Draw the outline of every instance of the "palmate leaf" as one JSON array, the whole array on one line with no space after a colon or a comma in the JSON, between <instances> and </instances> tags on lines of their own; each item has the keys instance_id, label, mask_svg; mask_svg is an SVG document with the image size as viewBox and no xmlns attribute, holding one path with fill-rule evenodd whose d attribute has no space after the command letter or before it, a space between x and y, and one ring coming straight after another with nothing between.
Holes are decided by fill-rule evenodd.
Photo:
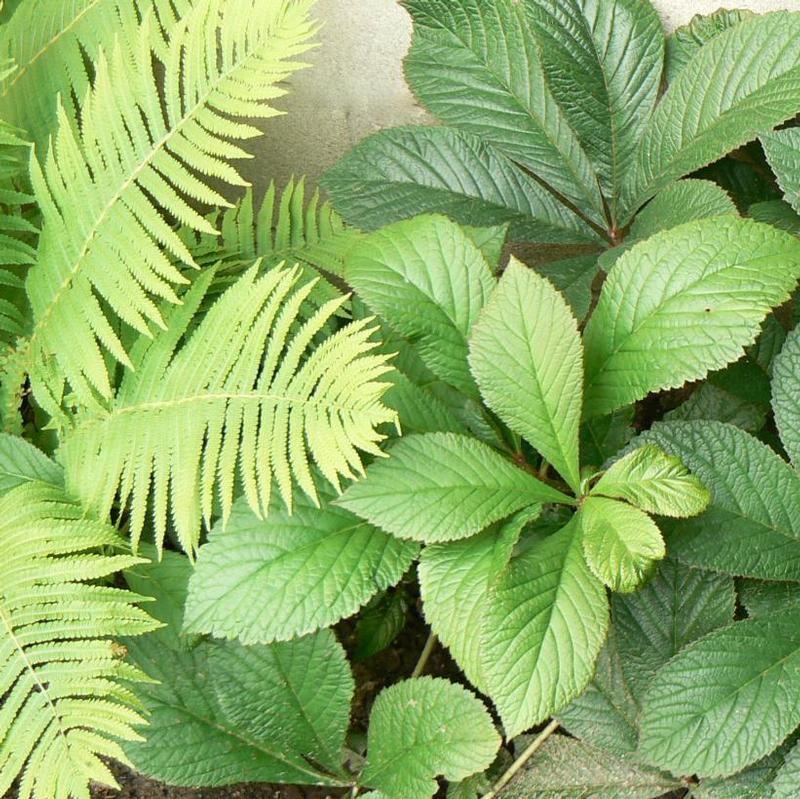
<instances>
[{"instance_id":1,"label":"palmate leaf","mask_svg":"<svg viewBox=\"0 0 800 799\"><path fill-rule=\"evenodd\" d=\"M599 223L603 221L603 206L596 174L580 141L551 91L526 6L512 0L406 0L405 5L415 23L412 46L405 61L405 74L411 89L424 106L444 122L476 135L531 171Z\"/></svg>"},{"instance_id":2,"label":"palmate leaf","mask_svg":"<svg viewBox=\"0 0 800 799\"><path fill-rule=\"evenodd\" d=\"M166 550L162 562L138 566L125 575L136 589L157 600L149 606L153 615L171 626L126 643L132 660L155 681L139 690L151 723L143 732L147 740L127 743L124 750L138 771L172 784L197 787L225 785L245 781L276 781L309 784L345 785L341 766L341 754L354 686L343 649L329 630L287 642L246 647L234 641L183 641L177 636L192 565L185 556Z\"/></svg>"},{"instance_id":3,"label":"palmate leaf","mask_svg":"<svg viewBox=\"0 0 800 799\"><path fill-rule=\"evenodd\" d=\"M661 524L671 555L688 565L720 571L727 574L773 580L800 580L800 479L795 471L769 447L736 427L713 421L659 423L642 435L639 441L653 443L681 460L711 492L712 502L706 512L694 518L683 520L664 519Z\"/></svg>"},{"instance_id":4,"label":"palmate leaf","mask_svg":"<svg viewBox=\"0 0 800 799\"><path fill-rule=\"evenodd\" d=\"M363 140L326 173L321 184L330 194L337 210L350 223L369 230L423 213L442 212L460 224L482 226L509 223L509 236L516 241L585 244L599 241L591 228L536 181L480 137L457 128L414 126L382 131Z\"/></svg>"},{"instance_id":5,"label":"palmate leaf","mask_svg":"<svg viewBox=\"0 0 800 799\"><path fill-rule=\"evenodd\" d=\"M367 762L360 778L365 785L376 788L389 799L431 799L438 789L435 777L441 773L450 782L462 780L489 767L494 759L500 744L500 738L483 703L463 687L440 678L424 677L398 683L382 691L373 705L368 731Z\"/></svg>"},{"instance_id":6,"label":"palmate leaf","mask_svg":"<svg viewBox=\"0 0 800 799\"><path fill-rule=\"evenodd\" d=\"M800 13L777 12L749 17L713 38L697 52L668 88L643 133L632 170L624 191L624 214L620 221L624 225L643 203L670 182L714 161L795 115L800 109L800 53L794 45L800 35Z\"/></svg>"},{"instance_id":7,"label":"palmate leaf","mask_svg":"<svg viewBox=\"0 0 800 799\"><path fill-rule=\"evenodd\" d=\"M576 493L579 487L579 427L582 407L583 353L576 320L561 294L548 281L512 258L471 333L469 363L485 402L511 429L520 434L558 471Z\"/></svg>"},{"instance_id":8,"label":"palmate leaf","mask_svg":"<svg viewBox=\"0 0 800 799\"><path fill-rule=\"evenodd\" d=\"M797 213L800 209L800 131L795 128L788 128L783 130L765 134L760 137L769 163L777 178L785 199Z\"/></svg>"},{"instance_id":9,"label":"palmate leaf","mask_svg":"<svg viewBox=\"0 0 800 799\"><path fill-rule=\"evenodd\" d=\"M81 139L76 139L75 122L62 107L55 139L41 167L32 161L32 180L44 219L37 264L29 273L26 285L35 318L30 344L31 377L39 398L52 412L60 405L63 377L68 381L78 402L90 405L98 393L108 399L112 394L105 354L128 366L132 363L116 329L118 320L143 333L164 323L156 299L178 300L174 287L187 281L172 259L193 263L190 253L161 213L165 211L185 224L211 233L212 228L190 205L191 200L225 205L223 198L204 183L203 175L234 184L244 183L227 160L246 155L231 139L251 138L258 129L237 119L273 116L276 112L268 102L284 93L276 84L300 65L290 59L306 49L313 28L307 18L308 0L199 0L171 30L167 43L152 12L135 32L98 58L94 86L81 102ZM153 58L161 60L164 72L163 107Z\"/></svg>"},{"instance_id":10,"label":"palmate leaf","mask_svg":"<svg viewBox=\"0 0 800 799\"><path fill-rule=\"evenodd\" d=\"M781 351L774 361L772 388L772 406L781 441L795 468L800 466L800 326L789 334Z\"/></svg>"},{"instance_id":11,"label":"palmate leaf","mask_svg":"<svg viewBox=\"0 0 800 799\"><path fill-rule=\"evenodd\" d=\"M768 310L788 299L800 275L800 241L770 226L730 216L692 222L655 235L624 253L612 267L584 336L586 356L585 416L603 415L661 389L678 387L741 358L745 347L755 341Z\"/></svg>"},{"instance_id":12,"label":"palmate leaf","mask_svg":"<svg viewBox=\"0 0 800 799\"><path fill-rule=\"evenodd\" d=\"M307 497L300 497L289 515L280 499L274 497L264 520L258 519L242 498L235 503L226 528L214 526L206 543L200 548L196 568L192 576L186 608L185 629L190 632L212 634L218 638L236 638L244 644L265 643L294 638L332 625L354 613L374 595L397 583L411 564L419 546L395 539L330 503L332 491L322 493L323 507L317 507Z\"/></svg>"},{"instance_id":13,"label":"palmate leaf","mask_svg":"<svg viewBox=\"0 0 800 799\"><path fill-rule=\"evenodd\" d=\"M499 712L509 739L561 710L585 688L592 676L596 660L604 641L608 624L608 603L604 586L590 571L581 552L581 533L574 516L566 526L514 559L505 573L494 585L483 620L482 628L484 663L483 672L487 691Z\"/></svg>"},{"instance_id":14,"label":"palmate leaf","mask_svg":"<svg viewBox=\"0 0 800 799\"><path fill-rule=\"evenodd\" d=\"M639 0L549 0L524 3L537 40L549 88L582 144L598 175L604 196L608 201L612 222L616 217L616 207L625 173L628 169L642 131L654 108L660 84L664 55L664 38L659 14L650 3Z\"/></svg>"},{"instance_id":15,"label":"palmate leaf","mask_svg":"<svg viewBox=\"0 0 800 799\"><path fill-rule=\"evenodd\" d=\"M109 757L127 762L118 741L138 738L133 726L143 722L128 684L145 676L121 660L121 651L109 638L124 635L135 636L152 629L157 624L133 603L142 597L97 581L142 560L127 555L125 543L111 526L84 518L84 511L55 486L33 481L15 487L0 497L0 696L0 794L5 794L19 775L19 799L90 799L90 780L118 787L103 758Z\"/></svg>"},{"instance_id":16,"label":"palmate leaf","mask_svg":"<svg viewBox=\"0 0 800 799\"><path fill-rule=\"evenodd\" d=\"M785 762L779 769L772 783L772 791L771 795L772 799L792 799L800 789L800 745L795 745L785 758Z\"/></svg>"},{"instance_id":17,"label":"palmate leaf","mask_svg":"<svg viewBox=\"0 0 800 799\"><path fill-rule=\"evenodd\" d=\"M387 460L373 462L367 469L366 477L350 486L336 503L398 537L432 543L468 538L491 524L524 508L548 502L576 503L573 499L521 469L488 446L469 436L447 433L406 436L392 446Z\"/></svg>"},{"instance_id":18,"label":"palmate leaf","mask_svg":"<svg viewBox=\"0 0 800 799\"><path fill-rule=\"evenodd\" d=\"M794 608L764 619L740 621L713 633L688 646L659 671L643 700L640 751L647 761L680 774L694 773L711 777L731 774L756 761L776 748L800 722L800 703L798 696L800 661L800 611Z\"/></svg>"},{"instance_id":19,"label":"palmate leaf","mask_svg":"<svg viewBox=\"0 0 800 799\"><path fill-rule=\"evenodd\" d=\"M182 547L191 555L198 543L201 519L208 525L218 497L224 521L229 516L237 478L250 507L259 515L268 512L273 481L289 508L294 484L317 502L317 492L308 459L312 458L326 480L338 489L340 477L353 478L363 470L358 450L380 455L377 445L384 437L376 428L395 421L395 414L380 402L388 385L378 379L388 371L387 356L372 354L370 319L354 322L318 343L314 339L345 299L329 301L302 324L298 324L298 311L315 284L298 285L297 269L276 268L259 276L257 264L229 288L179 346L214 276L213 268L201 273L178 306L170 306L167 330L152 340L141 336L130 354L137 371L127 371L108 409L82 412L66 436L61 452L69 487L104 518L116 499L130 510L130 531L137 544L150 502L158 545L165 534L168 514Z\"/></svg>"}]
</instances>

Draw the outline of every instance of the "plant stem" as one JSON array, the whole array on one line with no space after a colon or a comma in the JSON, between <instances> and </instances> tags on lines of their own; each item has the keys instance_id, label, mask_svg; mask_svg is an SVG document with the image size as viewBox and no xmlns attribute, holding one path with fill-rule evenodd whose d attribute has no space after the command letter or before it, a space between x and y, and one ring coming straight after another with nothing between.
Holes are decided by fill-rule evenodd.
<instances>
[{"instance_id":1,"label":"plant stem","mask_svg":"<svg viewBox=\"0 0 800 799\"><path fill-rule=\"evenodd\" d=\"M412 679L420 676L424 670L430 656L437 641L436 635L432 632L430 633L416 665L411 675Z\"/></svg>"},{"instance_id":2,"label":"plant stem","mask_svg":"<svg viewBox=\"0 0 800 799\"><path fill-rule=\"evenodd\" d=\"M541 480L545 480L547 477L549 469L549 462L543 459L541 462L538 472L538 476Z\"/></svg>"},{"instance_id":3,"label":"plant stem","mask_svg":"<svg viewBox=\"0 0 800 799\"><path fill-rule=\"evenodd\" d=\"M494 799L499 793L523 767L526 763L538 750L545 742L560 726L558 721L554 719L539 733L533 741L505 772L489 792L484 795L481 799Z\"/></svg>"},{"instance_id":4,"label":"plant stem","mask_svg":"<svg viewBox=\"0 0 800 799\"><path fill-rule=\"evenodd\" d=\"M351 799L353 799L358 796L358 795L360 791L360 787L358 784L354 784L352 788L350 795Z\"/></svg>"}]
</instances>

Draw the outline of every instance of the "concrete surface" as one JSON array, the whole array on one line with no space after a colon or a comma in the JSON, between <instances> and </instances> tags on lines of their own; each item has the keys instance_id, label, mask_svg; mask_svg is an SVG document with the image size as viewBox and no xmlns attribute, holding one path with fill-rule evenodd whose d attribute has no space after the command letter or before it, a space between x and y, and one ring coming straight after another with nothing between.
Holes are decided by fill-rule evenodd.
<instances>
[{"instance_id":1,"label":"concrete surface","mask_svg":"<svg viewBox=\"0 0 800 799\"><path fill-rule=\"evenodd\" d=\"M426 113L416 105L403 80L402 59L409 45L411 32L409 18L395 0L317 0L316 16L324 24L319 36L320 46L306 57L313 67L293 76L291 95L280 101L280 106L288 112L286 116L270 121L266 128L266 136L251 146L257 157L248 176L258 187L272 178L282 182L293 174L306 174L313 182L345 152L364 137L384 127L428 121ZM694 14L711 12L723 5L766 11L783 9L800 10L800 0L668 0L654 0L668 31L687 22Z\"/></svg>"}]
</instances>

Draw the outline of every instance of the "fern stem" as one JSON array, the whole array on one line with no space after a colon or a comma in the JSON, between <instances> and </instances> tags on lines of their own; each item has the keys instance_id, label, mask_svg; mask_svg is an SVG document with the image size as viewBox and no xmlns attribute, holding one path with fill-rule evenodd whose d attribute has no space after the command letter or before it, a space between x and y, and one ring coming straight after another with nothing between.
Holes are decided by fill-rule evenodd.
<instances>
[{"instance_id":1,"label":"fern stem","mask_svg":"<svg viewBox=\"0 0 800 799\"><path fill-rule=\"evenodd\" d=\"M523 767L527 762L541 747L545 742L560 726L558 721L553 719L536 737L530 745L525 750L504 773L489 792L484 795L481 799L494 799L499 793Z\"/></svg>"},{"instance_id":2,"label":"fern stem","mask_svg":"<svg viewBox=\"0 0 800 799\"><path fill-rule=\"evenodd\" d=\"M411 675L412 679L419 677L423 672L426 666L430 656L437 642L437 636L431 631L415 667Z\"/></svg>"}]
</instances>

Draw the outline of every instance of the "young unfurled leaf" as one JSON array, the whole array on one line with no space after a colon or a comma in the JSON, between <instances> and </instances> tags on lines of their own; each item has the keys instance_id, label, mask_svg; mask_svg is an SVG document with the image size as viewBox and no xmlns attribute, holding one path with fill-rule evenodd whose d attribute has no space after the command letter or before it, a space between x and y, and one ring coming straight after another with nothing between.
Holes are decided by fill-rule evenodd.
<instances>
[{"instance_id":1,"label":"young unfurled leaf","mask_svg":"<svg viewBox=\"0 0 800 799\"><path fill-rule=\"evenodd\" d=\"M800 275L800 241L780 230L748 220L725 216L690 223L655 235L622 255L612 268L584 336L586 362L585 413L588 417L605 414L661 389L678 387L738 359L755 339L768 310L788 299Z\"/></svg>"},{"instance_id":2,"label":"young unfurled leaf","mask_svg":"<svg viewBox=\"0 0 800 799\"><path fill-rule=\"evenodd\" d=\"M522 508L548 502L575 503L572 499L515 466L489 447L467 436L443 433L405 437L396 443L385 460L376 461L368 467L366 477L350 486L338 500L338 504L394 535L430 543L466 538Z\"/></svg>"},{"instance_id":3,"label":"young unfurled leaf","mask_svg":"<svg viewBox=\"0 0 800 799\"><path fill-rule=\"evenodd\" d=\"M784 195L784 200L789 203L796 212L800 212L800 131L796 128L788 128L783 130L762 134L761 139L767 158L777 178Z\"/></svg>"},{"instance_id":4,"label":"young unfurled leaf","mask_svg":"<svg viewBox=\"0 0 800 799\"><path fill-rule=\"evenodd\" d=\"M592 495L584 501L579 513L583 550L588 564L594 574L614 591L629 592L635 590L646 576L654 563L665 556L665 546L659 529L646 513L623 502Z\"/></svg>"},{"instance_id":5,"label":"young unfurled leaf","mask_svg":"<svg viewBox=\"0 0 800 799\"><path fill-rule=\"evenodd\" d=\"M800 610L795 608L765 619L740 621L707 636L684 649L659 671L643 702L640 751L647 761L676 773L720 776L734 773L770 753L800 722L800 704L797 699L800 688Z\"/></svg>"},{"instance_id":6,"label":"young unfurled leaf","mask_svg":"<svg viewBox=\"0 0 800 799\"><path fill-rule=\"evenodd\" d=\"M795 467L800 466L800 327L796 327L789 335L780 353L774 360L772 388L772 404L776 424L784 447Z\"/></svg>"},{"instance_id":7,"label":"young unfurled leaf","mask_svg":"<svg viewBox=\"0 0 800 799\"><path fill-rule=\"evenodd\" d=\"M495 285L492 273L481 252L463 230L445 217L427 216L396 223L366 237L351 250L346 263L346 278L373 312L381 316L392 329L412 342L424 363L440 378L467 394L478 396L467 365L467 339L471 328Z\"/></svg>"},{"instance_id":8,"label":"young unfurled leaf","mask_svg":"<svg viewBox=\"0 0 800 799\"><path fill-rule=\"evenodd\" d=\"M471 334L469 363L486 404L512 429L521 435L550 462L576 493L579 486L578 434L581 414L583 371L582 348L575 318L561 294L545 279L512 258L495 291L482 312Z\"/></svg>"},{"instance_id":9,"label":"young unfurled leaf","mask_svg":"<svg viewBox=\"0 0 800 799\"><path fill-rule=\"evenodd\" d=\"M638 207L671 181L710 163L795 115L800 91L800 52L794 45L800 35L800 13L777 12L749 17L715 37L694 56L669 87L644 131L625 191L627 215L620 220L623 225ZM759 69L753 69L753 53L759 53Z\"/></svg>"},{"instance_id":10,"label":"young unfurled leaf","mask_svg":"<svg viewBox=\"0 0 800 799\"><path fill-rule=\"evenodd\" d=\"M361 776L363 784L377 789L389 799L430 799L438 789L435 777L442 774L448 781L460 781L489 767L494 759L500 744L500 738L485 707L479 699L462 687L441 678L422 677L398 683L382 691L373 705L368 732L367 762Z\"/></svg>"},{"instance_id":11,"label":"young unfurled leaf","mask_svg":"<svg viewBox=\"0 0 800 799\"><path fill-rule=\"evenodd\" d=\"M678 457L710 490L713 499L707 511L694 518L683 520L664 519L662 525L671 555L689 565L721 571L728 574L774 580L800 580L800 477L773 450L738 428L714 421L659 423L640 437L642 441L656 444L667 452Z\"/></svg>"},{"instance_id":12,"label":"young unfurled leaf","mask_svg":"<svg viewBox=\"0 0 800 799\"><path fill-rule=\"evenodd\" d=\"M514 560L492 591L483 621L484 669L487 691L497 707L509 738L546 719L563 708L582 691L592 677L596 659L604 641L608 624L608 603L604 586L590 571L581 552L581 530L574 516L564 528L533 546Z\"/></svg>"},{"instance_id":13,"label":"young unfurled leaf","mask_svg":"<svg viewBox=\"0 0 800 799\"><path fill-rule=\"evenodd\" d=\"M186 609L185 629L190 632L212 634L218 638L238 638L243 644L262 643L291 639L331 625L352 614L378 592L398 582L416 555L417 545L397 540L331 503L332 492L324 492L322 508L301 497L290 514L279 499L273 500L265 519L258 519L242 498L235 503L227 527L216 525L199 551L197 565L191 579Z\"/></svg>"},{"instance_id":14,"label":"young unfurled leaf","mask_svg":"<svg viewBox=\"0 0 800 799\"><path fill-rule=\"evenodd\" d=\"M613 464L602 476L592 489L591 494L625 500L649 513L677 517L695 516L705 510L710 501L710 494L697 477L691 474L679 459L664 452L654 445L645 445L624 456Z\"/></svg>"}]
</instances>

